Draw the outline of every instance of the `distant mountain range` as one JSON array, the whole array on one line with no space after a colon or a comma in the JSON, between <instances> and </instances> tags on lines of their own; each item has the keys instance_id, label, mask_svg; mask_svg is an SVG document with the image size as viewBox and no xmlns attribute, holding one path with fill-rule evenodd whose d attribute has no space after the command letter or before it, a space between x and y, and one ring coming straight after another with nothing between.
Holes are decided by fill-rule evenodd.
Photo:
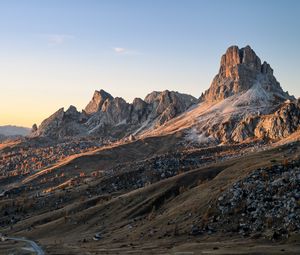
<instances>
[{"instance_id":1,"label":"distant mountain range","mask_svg":"<svg viewBox=\"0 0 300 255\"><path fill-rule=\"evenodd\" d=\"M16 126L8 125L3 125L5 126L0 126L0 135L5 136L25 136L29 134L30 132L30 128Z\"/></svg>"},{"instance_id":2,"label":"distant mountain range","mask_svg":"<svg viewBox=\"0 0 300 255\"><path fill-rule=\"evenodd\" d=\"M100 138L104 140L111 141L133 137L139 137L163 135L179 132L184 132L187 141L205 144L236 143L258 139L267 140L276 140L284 138L297 130L300 123L300 102L283 90L273 74L273 70L267 62L262 62L249 45L240 49L236 46L231 46L221 58L219 72L214 78L209 89L197 99L192 96L171 91L153 92L146 96L144 100L137 98L131 103L127 103L124 99L112 96L103 90L95 91L93 98L82 112L78 112L73 105L66 111L62 108L45 120L31 135L35 137L48 137L55 138L82 137L91 136Z\"/></svg>"}]
</instances>

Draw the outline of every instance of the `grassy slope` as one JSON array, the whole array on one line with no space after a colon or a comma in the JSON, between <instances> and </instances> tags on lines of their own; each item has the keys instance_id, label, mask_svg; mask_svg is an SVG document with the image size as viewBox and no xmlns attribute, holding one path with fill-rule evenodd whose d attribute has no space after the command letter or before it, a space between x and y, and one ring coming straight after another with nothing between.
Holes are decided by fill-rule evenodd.
<instances>
[{"instance_id":1,"label":"grassy slope","mask_svg":"<svg viewBox=\"0 0 300 255\"><path fill-rule=\"evenodd\" d=\"M123 254L141 250L145 253L151 254L153 250L164 252L174 250L183 251L193 251L206 248L212 250L217 245L219 249L213 252L227 251L230 255L235 249L249 251L250 247L261 250L266 255L268 251L275 254L282 249L289 250L289 254L299 251L297 246L291 245L276 246L258 241L238 239L236 242L232 242L233 236L192 237L188 235L191 229L191 225L198 222L202 215L206 212L208 204L233 183L257 168L272 165L271 160L283 161L285 159L292 160L300 155L299 148L293 155L289 155L289 144L280 148L276 148L263 152L249 154L240 158L234 159L204 167L167 179L144 188L120 195L116 194L109 199L101 197L95 197L88 201L80 201L67 205L65 208L29 218L17 224L13 231L15 236L25 236L41 242L51 254L61 254L62 247L66 254L82 254L87 251L104 254L104 250L113 249L110 254L119 251ZM97 242L92 240L93 235L100 231L103 235L103 240ZM33 223L37 227L30 231L24 230ZM88 242L82 242L84 238ZM141 149L137 148L136 153Z\"/></svg>"}]
</instances>

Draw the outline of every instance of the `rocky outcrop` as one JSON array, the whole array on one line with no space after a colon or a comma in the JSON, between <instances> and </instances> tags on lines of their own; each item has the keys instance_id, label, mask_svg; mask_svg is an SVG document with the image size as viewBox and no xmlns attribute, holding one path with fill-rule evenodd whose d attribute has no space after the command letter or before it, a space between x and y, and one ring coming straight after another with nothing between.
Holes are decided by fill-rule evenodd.
<instances>
[{"instance_id":1,"label":"rocky outcrop","mask_svg":"<svg viewBox=\"0 0 300 255\"><path fill-rule=\"evenodd\" d=\"M262 114L253 112L245 113L242 115L234 114L230 115L226 118L222 118L212 124L208 121L206 125L201 126L201 134L208 138L216 143L240 143L250 141L255 141L260 140L268 142L269 141L277 141L286 137L287 137L298 130L300 125L300 105L298 101L287 101L277 107L274 112L267 114Z\"/></svg>"},{"instance_id":2,"label":"rocky outcrop","mask_svg":"<svg viewBox=\"0 0 300 255\"><path fill-rule=\"evenodd\" d=\"M77 110L74 106L70 106L68 110L65 112L63 107L42 122L38 129L32 132L30 136L33 137L39 137L37 136L56 138L56 139L63 138L67 136L85 135L88 131L81 125L80 121L81 113L77 111Z\"/></svg>"},{"instance_id":3,"label":"rocky outcrop","mask_svg":"<svg viewBox=\"0 0 300 255\"><path fill-rule=\"evenodd\" d=\"M196 140L195 132L203 143L211 142L217 143L239 143L247 141L262 140L266 141L277 140L287 137L297 130L300 123L300 107L299 102L294 97L283 91L273 74L273 70L268 63L264 62L261 65L261 60L249 46L240 49L236 46L232 46L227 49L226 53L222 56L219 73L215 77L212 82L211 87L200 97L201 103L196 111L206 113L197 117L198 121L190 132L187 137ZM205 107L209 110L202 111L200 107Z\"/></svg>"},{"instance_id":4,"label":"rocky outcrop","mask_svg":"<svg viewBox=\"0 0 300 255\"><path fill-rule=\"evenodd\" d=\"M92 114L100 110L103 104L108 101L112 100L113 98L110 94L101 89L102 90L96 91L95 91L92 99L86 107L84 111L88 114Z\"/></svg>"},{"instance_id":5,"label":"rocky outcrop","mask_svg":"<svg viewBox=\"0 0 300 255\"><path fill-rule=\"evenodd\" d=\"M290 135L294 132L298 130L300 123L300 106L299 102L296 101L292 102L286 102L273 114L261 117L254 131L254 136L258 138L279 139L284 138Z\"/></svg>"},{"instance_id":6,"label":"rocky outcrop","mask_svg":"<svg viewBox=\"0 0 300 255\"><path fill-rule=\"evenodd\" d=\"M197 103L197 100L189 95L183 94L176 92L171 92L166 90L162 92L153 92L147 95L144 101L150 105L151 105L151 118L156 119L156 125L161 125L173 118L179 114L187 110L193 104Z\"/></svg>"},{"instance_id":7,"label":"rocky outcrop","mask_svg":"<svg viewBox=\"0 0 300 255\"><path fill-rule=\"evenodd\" d=\"M38 128L37 124L33 124L31 131L31 133L33 133L37 131L38 129Z\"/></svg>"},{"instance_id":8,"label":"rocky outcrop","mask_svg":"<svg viewBox=\"0 0 300 255\"><path fill-rule=\"evenodd\" d=\"M132 104L128 103L123 99L119 97L114 98L107 92L101 90L95 92L92 99L82 112L78 112L74 106L71 106L65 113L63 108L58 111L42 122L38 129L33 132L31 136L46 136L56 138L62 138L76 136L89 136L100 137L104 140L114 140L129 136L133 134L135 135L145 130L152 129L163 124L186 110L192 105L198 102L197 99L191 96L171 91L153 92L146 96L145 101L139 98L135 98Z\"/></svg>"},{"instance_id":9,"label":"rocky outcrop","mask_svg":"<svg viewBox=\"0 0 300 255\"><path fill-rule=\"evenodd\" d=\"M220 66L219 73L215 76L209 89L205 92L201 98L202 101L206 101L213 102L223 100L229 97L246 91L255 86L261 86L271 97L271 102L275 104L281 103L287 99L294 99L289 94L283 91L273 74L273 71L269 64L264 61L262 65L260 59L251 48L250 45L240 49L236 46L232 46L227 49L226 53L222 56Z\"/></svg>"},{"instance_id":10,"label":"rocky outcrop","mask_svg":"<svg viewBox=\"0 0 300 255\"><path fill-rule=\"evenodd\" d=\"M162 92L153 92L146 96L145 101L139 98L135 98L132 104L127 103L124 99L116 97L110 100L106 100L101 109L90 117L86 123L91 134L98 135L111 135L115 137L124 137L132 134L136 134L150 128L154 128L163 124L189 108L193 104L197 103L197 100L192 96L170 91L164 91Z\"/></svg>"}]
</instances>

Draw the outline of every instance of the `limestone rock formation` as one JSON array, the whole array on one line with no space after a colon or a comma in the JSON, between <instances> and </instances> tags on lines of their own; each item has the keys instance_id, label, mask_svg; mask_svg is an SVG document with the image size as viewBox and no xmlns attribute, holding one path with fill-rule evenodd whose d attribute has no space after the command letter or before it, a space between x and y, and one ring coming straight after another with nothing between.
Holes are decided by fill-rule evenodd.
<instances>
[{"instance_id":1,"label":"limestone rock formation","mask_svg":"<svg viewBox=\"0 0 300 255\"><path fill-rule=\"evenodd\" d=\"M178 115L178 114L183 112L187 109L193 104L198 103L196 99L188 95L184 94L180 94L177 92L171 92L166 90L162 92L157 92L155 91L147 95L144 101L152 106L151 115L152 118L157 118L156 125L161 125Z\"/></svg>"},{"instance_id":2,"label":"limestone rock formation","mask_svg":"<svg viewBox=\"0 0 300 255\"><path fill-rule=\"evenodd\" d=\"M245 118L238 122L236 122L231 118L231 124L232 128L226 133L230 134L227 138L227 142L229 141L238 143L243 142L247 140L263 140L267 141L272 140L279 140L286 137L290 135L294 132L298 130L300 123L300 104L296 101L287 101L280 106L276 111L270 114L262 115L257 115L245 116Z\"/></svg>"},{"instance_id":3,"label":"limestone rock formation","mask_svg":"<svg viewBox=\"0 0 300 255\"><path fill-rule=\"evenodd\" d=\"M131 135L135 135L148 129L154 128L163 124L188 109L189 107L198 102L198 100L192 96L171 91L153 92L146 96L145 101L139 98L135 98L132 104L126 102L123 98L117 97L113 97L108 93L103 90L95 91L92 99L82 112L78 112L76 108L72 105L65 113L63 107L41 123L38 129L33 132L31 136L45 136L55 138L63 138L75 136L87 136L100 137L104 140L115 140Z\"/></svg>"},{"instance_id":4,"label":"limestone rock formation","mask_svg":"<svg viewBox=\"0 0 300 255\"><path fill-rule=\"evenodd\" d=\"M161 92L153 92L146 96L145 101L139 98L135 98L132 104L127 103L124 99L116 97L116 98L106 100L101 109L100 109L89 118L85 125L87 126L91 134L98 135L107 135L109 133L116 137L123 137L131 134L135 134L149 128L154 128L163 124L189 108L193 104L197 103L197 99L189 95L181 94L177 92L169 91L165 91Z\"/></svg>"},{"instance_id":5,"label":"limestone rock formation","mask_svg":"<svg viewBox=\"0 0 300 255\"><path fill-rule=\"evenodd\" d=\"M249 45L240 49L236 46L230 46L222 57L218 74L214 78L210 87L198 100L192 96L171 91L153 92L147 95L144 100L136 97L131 104L119 97L114 97L102 90L95 92L92 99L83 111L79 113L73 105L65 112L61 109L45 120L33 134L35 136L48 136L56 138L61 138L79 136L90 136L110 141L129 137L133 135L134 139L138 139L139 134L151 134L152 129L154 134L166 134L180 130L185 130L188 138L203 143L238 143L257 140L279 140L291 134L297 130L300 123L300 103L294 97L283 91L279 83L273 75L273 70L267 62L262 62ZM192 105L196 106L186 112Z\"/></svg>"},{"instance_id":6,"label":"limestone rock formation","mask_svg":"<svg viewBox=\"0 0 300 255\"><path fill-rule=\"evenodd\" d=\"M201 99L211 102L223 100L229 97L246 91L255 86L260 86L267 92L270 97L270 101L276 104L292 98L288 93L284 92L274 76L273 71L269 64L264 61L262 65L260 59L249 45L240 49L236 46L232 46L227 49L226 53L222 56L220 66L219 73L215 76L209 89L204 94Z\"/></svg>"},{"instance_id":7,"label":"limestone rock formation","mask_svg":"<svg viewBox=\"0 0 300 255\"><path fill-rule=\"evenodd\" d=\"M44 136L58 139L67 136L83 135L87 132L85 128L80 124L80 114L74 106L70 106L68 110L65 113L64 108L60 108L59 110L43 121L36 131L35 131L29 136L33 137Z\"/></svg>"},{"instance_id":8,"label":"limestone rock formation","mask_svg":"<svg viewBox=\"0 0 300 255\"><path fill-rule=\"evenodd\" d=\"M219 143L239 143L247 141L262 140L266 141L273 140L278 140L288 136L297 130L300 123L299 99L298 102L294 97L283 91L273 74L273 70L266 61L261 64L261 60L249 46L240 49L236 46L230 46L222 57L219 72L214 78L210 87L200 98L201 103L195 111L204 113L197 116L198 121L193 129L188 133L188 137L192 137L195 141L195 131L200 141Z\"/></svg>"},{"instance_id":9,"label":"limestone rock formation","mask_svg":"<svg viewBox=\"0 0 300 255\"><path fill-rule=\"evenodd\" d=\"M103 104L108 101L113 99L113 97L108 93L101 89L102 90L96 91L95 91L92 99L87 106L86 105L85 111L87 114L91 114L96 112L100 110Z\"/></svg>"}]
</instances>

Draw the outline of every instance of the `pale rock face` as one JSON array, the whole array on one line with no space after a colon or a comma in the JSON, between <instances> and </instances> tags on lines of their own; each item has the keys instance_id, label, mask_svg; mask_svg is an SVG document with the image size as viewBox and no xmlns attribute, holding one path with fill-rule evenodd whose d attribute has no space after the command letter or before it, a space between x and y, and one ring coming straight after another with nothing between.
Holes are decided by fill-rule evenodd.
<instances>
[{"instance_id":1,"label":"pale rock face","mask_svg":"<svg viewBox=\"0 0 300 255\"><path fill-rule=\"evenodd\" d=\"M277 139L281 139L290 135L298 129L300 124L300 104L295 101L293 102L288 102L283 104L274 114L270 115L263 116L258 124L255 129L254 133L256 137L261 138L266 138L275 140Z\"/></svg>"},{"instance_id":2,"label":"pale rock face","mask_svg":"<svg viewBox=\"0 0 300 255\"><path fill-rule=\"evenodd\" d=\"M272 100L275 104L281 103L287 99L291 98L288 94L283 91L276 79L273 75L273 71L269 64L265 62L261 65L261 60L249 46L240 49L236 46L232 46L227 49L226 53L222 56L219 73L214 78L210 88L204 94L200 99L211 102L219 101L234 95L244 92L248 90L259 82L260 82L262 87L272 95Z\"/></svg>"},{"instance_id":3,"label":"pale rock face","mask_svg":"<svg viewBox=\"0 0 300 255\"><path fill-rule=\"evenodd\" d=\"M222 57L219 72L215 77L209 89L201 96L200 101L199 109L204 105L212 107L205 111L205 115L199 115L196 127L192 130L197 130L199 137L204 137L208 138L215 143L239 143L247 141L262 140L278 140L286 137L296 131L300 123L300 104L296 101L294 97L283 91L273 74L273 70L267 62L261 64L261 60L249 46L240 49L236 46L231 46Z\"/></svg>"},{"instance_id":4,"label":"pale rock face","mask_svg":"<svg viewBox=\"0 0 300 255\"><path fill-rule=\"evenodd\" d=\"M57 128L62 124L64 113L64 108L60 108L59 110L43 121L39 127L33 135L36 136L42 136L50 134L48 133L56 132Z\"/></svg>"},{"instance_id":5,"label":"pale rock face","mask_svg":"<svg viewBox=\"0 0 300 255\"><path fill-rule=\"evenodd\" d=\"M96 112L100 109L101 109L102 105L108 100L108 101L113 99L113 97L108 93L101 89L102 90L96 91L95 91L92 99L87 106L86 105L85 112L88 114L92 114Z\"/></svg>"},{"instance_id":6,"label":"pale rock face","mask_svg":"<svg viewBox=\"0 0 300 255\"><path fill-rule=\"evenodd\" d=\"M110 126L112 129L117 128L120 132L121 126L124 129L121 133L125 136L129 135L137 130L143 131L143 125L146 128L154 128L162 124L188 109L193 104L197 103L197 99L189 95L181 94L177 92L164 91L162 92L153 92L146 96L145 100L136 97L131 105L121 98L115 98L104 103L100 111L96 113L88 120L86 125L92 130L91 134L99 134L103 132L103 126ZM148 122L148 126L144 124Z\"/></svg>"},{"instance_id":7,"label":"pale rock face","mask_svg":"<svg viewBox=\"0 0 300 255\"><path fill-rule=\"evenodd\" d=\"M182 94L177 93L179 92L171 92L166 90L162 92L153 92L147 95L144 101L152 105L152 109L151 116L153 118L158 118L156 125L158 126L163 124L174 117L188 109L191 105L196 104L198 101L194 98L188 95Z\"/></svg>"},{"instance_id":8,"label":"pale rock face","mask_svg":"<svg viewBox=\"0 0 300 255\"><path fill-rule=\"evenodd\" d=\"M80 117L81 115L74 106L70 106L68 110L65 113L63 108L60 109L48 118L44 120L38 128L38 129L32 132L31 137L45 136L58 139L63 138L66 136L73 136L83 134L87 131L81 126L80 121Z\"/></svg>"}]
</instances>

